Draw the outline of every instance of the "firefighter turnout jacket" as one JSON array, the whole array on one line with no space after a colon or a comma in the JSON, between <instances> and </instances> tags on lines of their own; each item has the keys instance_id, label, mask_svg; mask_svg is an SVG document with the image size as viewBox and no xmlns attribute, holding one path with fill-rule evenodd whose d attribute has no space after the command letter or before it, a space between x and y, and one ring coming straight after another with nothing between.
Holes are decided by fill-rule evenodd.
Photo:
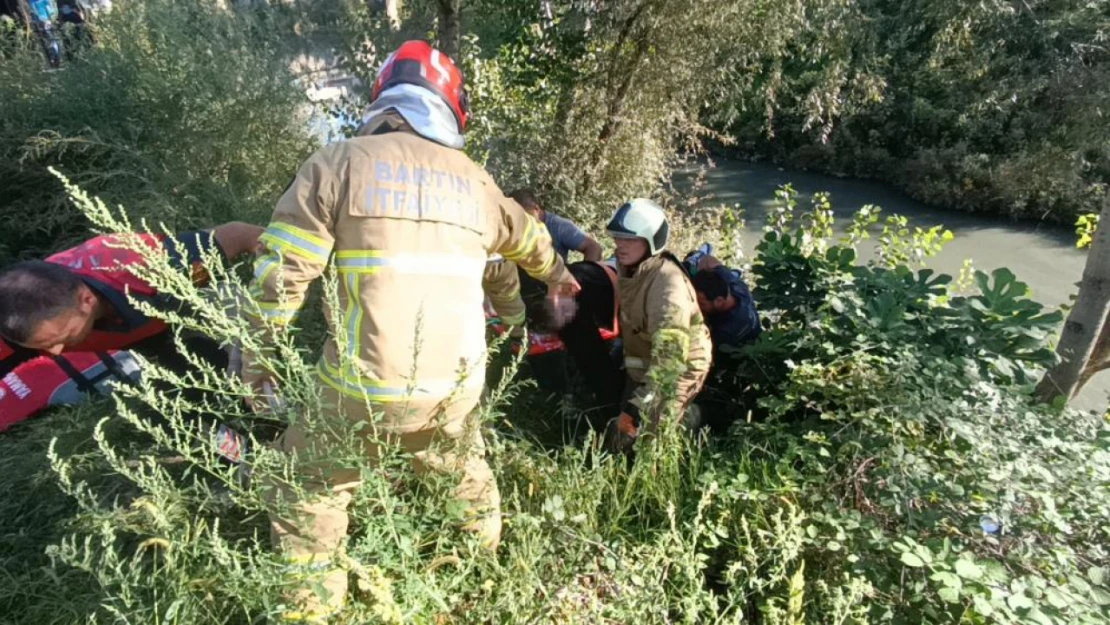
<instances>
[{"instance_id":1,"label":"firefighter turnout jacket","mask_svg":"<svg viewBox=\"0 0 1110 625\"><path fill-rule=\"evenodd\" d=\"M649 404L655 389L651 383L653 368L661 366L678 366L681 370L674 399L682 406L689 404L700 389L709 371L712 355L712 346L708 329L701 314L693 287L680 263L669 253L665 252L646 259L630 274L619 277L620 321L626 369L629 382L626 392L628 406L626 410L637 414ZM640 415L650 425L659 417L658 413Z\"/></svg>"},{"instance_id":2,"label":"firefighter turnout jacket","mask_svg":"<svg viewBox=\"0 0 1110 625\"><path fill-rule=\"evenodd\" d=\"M521 295L521 288L518 270L515 264L496 255L489 259L483 276L483 289L489 299L490 304L502 323L509 328L514 335L521 335L526 321L526 307Z\"/></svg>"},{"instance_id":3,"label":"firefighter turnout jacket","mask_svg":"<svg viewBox=\"0 0 1110 625\"><path fill-rule=\"evenodd\" d=\"M488 257L497 253L548 284L574 281L555 251L547 231L501 191L490 176L461 151L439 145L410 132L398 116L362 129L357 137L324 147L306 161L276 207L270 224L260 239L264 249L256 261L252 294L265 320L279 324L292 322L308 288L333 258L340 284L337 310L325 310L333 328L342 335L344 355L335 336L329 336L316 370L322 383L342 396L386 406L396 402L429 404L451 395L462 404L479 399L484 379L485 344L482 279ZM396 432L425 428L427 415L417 411L408 423L391 419L387 427ZM244 361L248 379L255 367ZM460 383L460 371L470 371Z\"/></svg>"}]
</instances>

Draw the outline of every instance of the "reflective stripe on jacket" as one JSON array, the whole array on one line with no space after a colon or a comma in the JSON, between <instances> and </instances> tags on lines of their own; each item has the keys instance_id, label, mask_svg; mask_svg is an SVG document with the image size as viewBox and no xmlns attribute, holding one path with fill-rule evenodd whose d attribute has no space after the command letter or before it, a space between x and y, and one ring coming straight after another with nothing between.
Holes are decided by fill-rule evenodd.
<instances>
[{"instance_id":1,"label":"reflective stripe on jacket","mask_svg":"<svg viewBox=\"0 0 1110 625\"><path fill-rule=\"evenodd\" d=\"M676 401L687 404L699 390L711 364L712 346L708 330L698 306L694 289L681 265L668 252L646 259L631 275L621 275L619 279L620 308L619 313L627 374L635 386L630 393L630 402L640 408L652 392L648 383L652 368L661 365L661 353L666 352L683 370L679 377Z\"/></svg>"},{"instance_id":2,"label":"reflective stripe on jacket","mask_svg":"<svg viewBox=\"0 0 1110 625\"><path fill-rule=\"evenodd\" d=\"M461 386L467 396L481 392L485 349L482 279L487 257L497 252L538 279L552 284L572 279L554 250L546 230L503 193L489 175L463 153L402 130L379 133L381 126L365 129L355 138L324 147L306 161L278 203L266 233L260 238L263 250L256 260L252 295L265 319L278 324L292 322L308 288L333 256L339 279L338 309L325 311L338 336L329 336L318 369L321 381L343 395L378 402L441 400Z\"/></svg>"},{"instance_id":3,"label":"reflective stripe on jacket","mask_svg":"<svg viewBox=\"0 0 1110 625\"><path fill-rule=\"evenodd\" d=\"M506 326L521 327L526 323L526 308L521 295L521 286L517 268L515 264L497 257L489 259L483 275L483 288L487 295L494 310Z\"/></svg>"}]
</instances>

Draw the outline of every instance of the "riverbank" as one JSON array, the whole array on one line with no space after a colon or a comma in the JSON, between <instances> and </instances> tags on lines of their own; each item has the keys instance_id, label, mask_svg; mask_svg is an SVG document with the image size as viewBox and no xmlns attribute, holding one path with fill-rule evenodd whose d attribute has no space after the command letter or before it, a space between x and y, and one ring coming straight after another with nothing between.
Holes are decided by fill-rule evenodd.
<instances>
[{"instance_id":1,"label":"riverbank","mask_svg":"<svg viewBox=\"0 0 1110 625\"><path fill-rule=\"evenodd\" d=\"M806 206L814 192L828 192L834 209L836 233L842 234L856 211L867 203L879 206L884 217L896 213L907 217L910 226L930 227L941 224L956 235L940 254L928 261L927 266L935 271L957 276L966 259L971 259L974 268L988 273L999 268L1008 268L1031 289L1032 297L1054 309L1067 305L1076 292L1086 259L1086 253L1076 248L1074 230L1061 224L1011 219L929 206L888 185L882 183L787 169L768 163L756 163L718 158L713 160L716 166L706 172L705 185L699 192L708 195L705 205L738 204L744 209L748 227L741 239L749 256L758 242L768 209L774 204L774 192L781 185L790 183L798 193L800 207ZM1110 400L1110 376L1097 376L1073 402L1077 409L1104 411ZM676 178L679 185L688 185L700 162L678 170ZM862 256L866 259L875 245L874 239L861 245Z\"/></svg>"},{"instance_id":2,"label":"riverbank","mask_svg":"<svg viewBox=\"0 0 1110 625\"><path fill-rule=\"evenodd\" d=\"M929 227L941 224L956 235L940 254L928 261L928 268L957 277L966 260L970 259L974 268L989 273L1000 268L1008 268L1030 287L1032 297L1054 309L1067 305L1076 292L1087 254L1075 247L1076 235L1069 224L950 209L929 205L888 183L787 168L771 163L714 157L700 194L709 194L705 205L742 205L749 226L742 238L745 251L751 253L758 242L767 211L774 204L775 190L783 184L792 184L803 207L816 192L829 192L836 218L835 229L841 235L856 211L864 205L876 205L883 209L882 217L897 213L907 217L911 226ZM1074 407L1084 410L1104 411L1110 400L1110 376L1096 377L1074 401ZM314 133L325 142L339 138L340 119L329 118L314 125ZM676 170L676 183L688 189L689 181L705 160ZM859 246L865 260L876 244L873 239Z\"/></svg>"},{"instance_id":3,"label":"riverbank","mask_svg":"<svg viewBox=\"0 0 1110 625\"><path fill-rule=\"evenodd\" d=\"M790 148L764 146L757 142L745 142L742 147L728 146L710 140L706 146L714 158L770 164L790 170L884 184L925 205L968 213L1018 221L1044 222L1071 227L1079 216L1096 212L1105 187L1097 182L1097 174L1074 171L1062 162L1045 163L1033 162L1024 165L1027 175L1022 176L1013 162L988 154L965 155L960 158L927 152L912 158L900 160L885 154L881 148L870 150L856 146L865 155L849 158L836 152L833 146L803 145ZM1038 189L1038 183L1052 189Z\"/></svg>"}]
</instances>

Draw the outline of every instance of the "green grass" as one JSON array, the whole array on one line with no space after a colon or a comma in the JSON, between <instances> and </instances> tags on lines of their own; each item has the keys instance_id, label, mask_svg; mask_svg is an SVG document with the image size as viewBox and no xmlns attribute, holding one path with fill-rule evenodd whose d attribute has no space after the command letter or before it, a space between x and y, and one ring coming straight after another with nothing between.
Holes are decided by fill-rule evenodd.
<instances>
[{"instance_id":1,"label":"green grass","mask_svg":"<svg viewBox=\"0 0 1110 625\"><path fill-rule=\"evenodd\" d=\"M720 383L732 414L745 416L724 435L692 441L670 426L638 449L634 463L602 453L589 440L565 439L565 413L518 374L513 359L495 357L479 419L486 429L489 456L502 493L505 528L500 549L491 555L460 529L462 508L450 497L454 475L416 475L401 450L389 449L377 467L366 461L357 436L317 401L311 355L326 330L316 325L300 337L281 332L260 365L281 374L283 392L312 436L331 435L328 459L359 470L364 484L349 509L353 523L344 563L354 583L341 623L969 623L1102 623L1110 605L1110 540L1104 520L1110 513L1110 421L1032 403L1027 392L1031 367L1052 357L1044 342L1059 320L1027 297L1011 273L981 276L973 295L952 296L942 278L913 273L905 266L856 265L851 249L800 231L767 233L754 261L764 314L773 324L758 343L719 363L730 371ZM103 401L31 421L0 438L0 524L3 528L3 614L22 623L257 623L280 611L285 568L268 543L267 515L283 509L266 496L274 479L301 484L303 462L256 444L249 484L213 457L209 433L191 417L199 412L248 428L260 418L245 413L242 382L211 369L183 378L151 365L140 387L118 391L115 403ZM162 258L149 252L143 277L204 314L174 324L258 346L259 336L242 318L227 316ZM77 205L105 230L125 230L121 216L69 186ZM682 362L661 365L654 381L660 397L670 393ZM160 389L204 388L207 404ZM1002 532L986 534L978 524L985 514L1000 521ZM236 274L214 270L214 287L234 286ZM322 299L334 299L336 284L330 272L323 280ZM910 251L925 243L908 238L897 243Z\"/></svg>"},{"instance_id":2,"label":"green grass","mask_svg":"<svg viewBox=\"0 0 1110 625\"><path fill-rule=\"evenodd\" d=\"M96 458L92 431L95 420L106 411L102 402L73 409L57 410L15 427L0 437L0 498L0 579L4 590L0 592L0 622L55 624L82 622L85 616L94 612L100 596L91 579L84 573L65 567L53 569L45 548L60 541L72 528L76 511L74 501L59 489L47 455L51 440L57 436L56 448L59 453L75 459L75 464L90 476L97 476L106 466ZM109 475L99 479L104 484L112 482Z\"/></svg>"}]
</instances>

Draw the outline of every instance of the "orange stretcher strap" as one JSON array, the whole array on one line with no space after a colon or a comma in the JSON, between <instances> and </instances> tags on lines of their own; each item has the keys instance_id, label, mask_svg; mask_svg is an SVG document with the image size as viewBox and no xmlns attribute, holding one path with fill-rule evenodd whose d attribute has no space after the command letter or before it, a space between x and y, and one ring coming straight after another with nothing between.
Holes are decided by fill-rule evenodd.
<instances>
[{"instance_id":1,"label":"orange stretcher strap","mask_svg":"<svg viewBox=\"0 0 1110 625\"><path fill-rule=\"evenodd\" d=\"M610 280L612 286L614 310L613 315L613 324L611 333L613 337L619 336L620 332L619 323L619 284L618 275L616 269L609 265L598 261L592 261L596 264L602 267L605 271Z\"/></svg>"},{"instance_id":2,"label":"orange stretcher strap","mask_svg":"<svg viewBox=\"0 0 1110 625\"><path fill-rule=\"evenodd\" d=\"M599 328L599 334L603 341L607 342L619 337L620 333L619 318L619 283L616 269L607 264L597 261L591 261L603 268L610 280L613 291L613 318L612 329L604 328ZM565 346L556 334L543 334L529 331L529 356L535 356L565 349ZM499 336L508 329L495 314L488 310L486 312L487 323ZM518 351L515 346L512 351Z\"/></svg>"}]
</instances>

